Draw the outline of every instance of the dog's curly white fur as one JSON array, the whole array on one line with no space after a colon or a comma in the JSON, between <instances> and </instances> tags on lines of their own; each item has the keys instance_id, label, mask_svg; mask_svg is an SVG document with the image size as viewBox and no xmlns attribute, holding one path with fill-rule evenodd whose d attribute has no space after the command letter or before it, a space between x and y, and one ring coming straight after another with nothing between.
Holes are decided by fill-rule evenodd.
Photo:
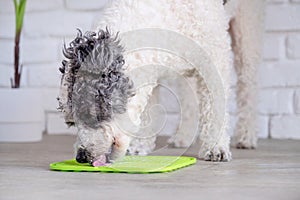
<instances>
[{"instance_id":1,"label":"dog's curly white fur","mask_svg":"<svg viewBox=\"0 0 300 200\"><path fill-rule=\"evenodd\" d=\"M226 106L229 95L230 77L231 67L235 66L238 79L237 88L238 121L235 131L236 146L240 148L254 148L256 144L256 71L260 58L260 48L262 32L264 0L179 0L154 1L150 0L115 0L108 5L98 25L98 30L103 30L107 25L112 30L123 32L139 29L150 28L160 28L174 31L194 40L207 54L220 74L224 85ZM182 75L194 81L200 109L199 119L201 127L199 158L212 161L227 161L231 159L231 155L229 147L230 140L228 132L229 114L225 113L225 126L220 134L213 132L215 124L209 123L212 113L211 103L208 97L209 91L197 69L186 68L188 69L180 69ZM128 148L131 153L139 152L147 154L154 148L153 139L135 139L129 147L129 138L115 123L115 118L103 122L100 130L79 126L78 142L77 151L80 147L89 148L92 160L106 153L112 144L114 156L110 156L112 160L121 159ZM135 95L128 99L127 107L130 118L138 127L141 123L143 114L159 78L163 78L163 74L141 74L139 78L155 84L135 91ZM158 59L153 59L157 54L153 53L152 58L146 57L137 52L125 58L128 70L143 63L166 64ZM189 145L192 139L188 125L179 127L177 134L173 137L171 142L177 147L183 147ZM66 105L69 97L69 84L64 82L70 73L66 70L62 83L60 97L61 105ZM67 122L74 122L74 113L70 107L63 106ZM189 111L185 110L182 114L183 120L189 120ZM182 103L183 109L193 109L188 106L188 101L183 99ZM231 43L235 54L235 58L233 61ZM85 156L87 152L79 152ZM82 144L86 139L87 143Z\"/></svg>"}]
</instances>

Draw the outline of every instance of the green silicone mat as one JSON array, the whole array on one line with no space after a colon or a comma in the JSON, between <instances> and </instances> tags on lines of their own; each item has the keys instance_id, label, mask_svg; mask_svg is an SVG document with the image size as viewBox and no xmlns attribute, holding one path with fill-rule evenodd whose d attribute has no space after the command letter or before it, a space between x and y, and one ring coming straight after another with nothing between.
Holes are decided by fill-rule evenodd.
<instances>
[{"instance_id":1,"label":"green silicone mat","mask_svg":"<svg viewBox=\"0 0 300 200\"><path fill-rule=\"evenodd\" d=\"M63 171L84 172L100 172L123 173L163 173L173 171L196 163L196 158L191 157L179 156L181 157L173 156L126 156L123 160L115 163L111 165L96 167L94 167L88 164L83 164L77 163L74 159L50 164L50 169L53 170Z\"/></svg>"}]
</instances>

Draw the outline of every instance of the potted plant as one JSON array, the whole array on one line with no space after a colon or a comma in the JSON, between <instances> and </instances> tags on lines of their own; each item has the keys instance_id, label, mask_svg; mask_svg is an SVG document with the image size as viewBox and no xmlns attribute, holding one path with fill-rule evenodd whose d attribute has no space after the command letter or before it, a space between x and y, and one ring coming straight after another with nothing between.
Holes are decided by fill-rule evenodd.
<instances>
[{"instance_id":1,"label":"potted plant","mask_svg":"<svg viewBox=\"0 0 300 200\"><path fill-rule=\"evenodd\" d=\"M26 0L14 0L16 24L15 35L14 58L14 74L12 79L11 77L11 88L1 88L0 109L0 142L22 142L37 141L41 140L42 136L43 128L43 122L44 118L41 97L41 93L38 89L24 88L20 88L21 79L22 73L22 64L20 64L20 41L26 4Z\"/></svg>"}]
</instances>

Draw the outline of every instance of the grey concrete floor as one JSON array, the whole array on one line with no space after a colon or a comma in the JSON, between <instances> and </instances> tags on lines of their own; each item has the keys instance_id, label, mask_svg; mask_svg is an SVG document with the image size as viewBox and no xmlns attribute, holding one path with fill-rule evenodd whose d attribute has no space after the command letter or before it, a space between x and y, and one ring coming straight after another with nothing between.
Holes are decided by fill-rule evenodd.
<instances>
[{"instance_id":1,"label":"grey concrete floor","mask_svg":"<svg viewBox=\"0 0 300 200\"><path fill-rule=\"evenodd\" d=\"M234 160L227 163L212 163L198 160L197 164L177 171L161 174L125 174L49 171L49 163L69 159L73 156L72 145L76 139L72 136L45 136L42 142L19 144L0 143L0 199L73 199L152 199L185 199L271 199L282 199L287 200L300 199L300 141L284 140L260 140L258 150L240 150L232 149ZM181 153L182 149L169 149L160 150L158 154L177 155ZM184 155L196 156L197 148L193 145ZM165 143L161 142L160 147Z\"/></svg>"}]
</instances>

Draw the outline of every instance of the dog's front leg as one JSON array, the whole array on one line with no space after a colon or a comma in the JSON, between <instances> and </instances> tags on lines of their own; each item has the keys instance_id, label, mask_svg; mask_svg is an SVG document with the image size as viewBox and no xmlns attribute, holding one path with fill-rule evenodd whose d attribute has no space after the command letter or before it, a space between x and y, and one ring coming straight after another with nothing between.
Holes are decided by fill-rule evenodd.
<instances>
[{"instance_id":1,"label":"dog's front leg","mask_svg":"<svg viewBox=\"0 0 300 200\"><path fill-rule=\"evenodd\" d=\"M149 105L150 98L157 83L153 82L153 83L146 86L140 88L136 91L136 95L129 101L128 106L128 112L131 119L137 127L136 131L131 132L132 136L129 148L128 149L128 153L132 155L146 155L150 153L154 150L155 146L156 135L153 131L153 125L148 123L145 127L145 116L148 111L147 105Z\"/></svg>"},{"instance_id":2,"label":"dog's front leg","mask_svg":"<svg viewBox=\"0 0 300 200\"><path fill-rule=\"evenodd\" d=\"M197 82L197 87L195 88L198 98L198 104L200 112L199 122L199 126L198 131L200 132L199 139L200 145L199 158L203 159L207 161L227 161L231 160L230 144L230 138L228 132L228 127L229 117L228 113L225 113L224 118L223 125L219 128L216 122L217 121L213 121L214 114L212 110L212 100L213 96L211 93L214 91L209 91L204 81L199 74L193 74L196 78Z\"/></svg>"},{"instance_id":3,"label":"dog's front leg","mask_svg":"<svg viewBox=\"0 0 300 200\"><path fill-rule=\"evenodd\" d=\"M198 98L195 92L195 88L197 88L197 83L196 70L191 69L187 69L182 72L182 77L176 79L177 93L177 99L179 100L180 110L180 122L177 127L176 133L168 140L168 143L172 145L177 148L186 148L190 147L197 138L199 130L198 131L199 121L199 113Z\"/></svg>"}]
</instances>

